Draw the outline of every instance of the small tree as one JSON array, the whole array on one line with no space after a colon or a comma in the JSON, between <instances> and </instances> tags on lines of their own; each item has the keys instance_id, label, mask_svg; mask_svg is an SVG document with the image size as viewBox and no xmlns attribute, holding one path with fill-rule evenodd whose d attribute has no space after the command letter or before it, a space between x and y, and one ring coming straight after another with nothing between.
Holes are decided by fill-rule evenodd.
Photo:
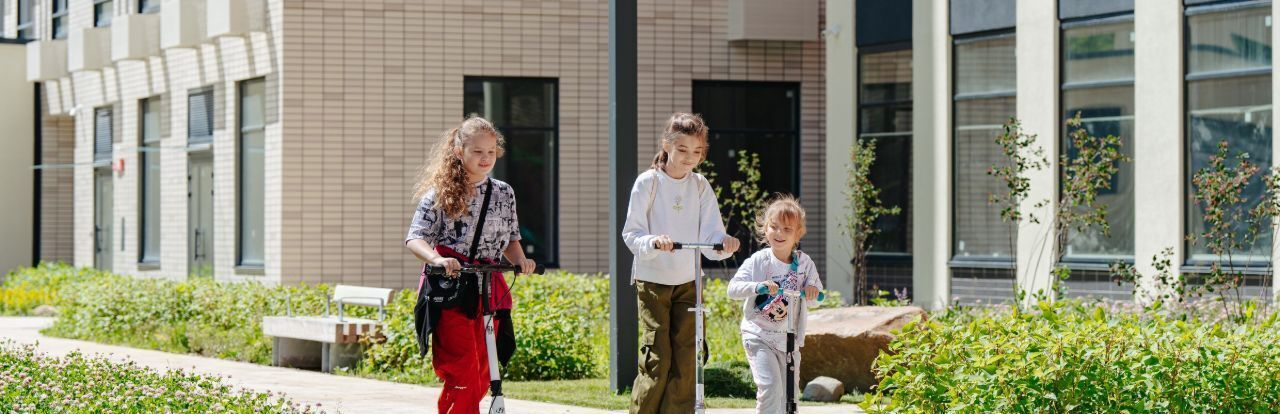
<instances>
[{"instance_id":1,"label":"small tree","mask_svg":"<svg viewBox=\"0 0 1280 414\"><path fill-rule=\"evenodd\" d=\"M1195 202L1203 210L1205 230L1187 237L1190 242L1203 244L1215 258L1202 282L1187 290L1194 295L1216 294L1228 316L1237 321L1251 319L1258 303L1244 297L1242 291L1245 275L1244 263L1237 263L1238 257L1256 248L1259 241L1274 242L1276 231L1276 218L1280 216L1280 170L1275 169L1260 179L1265 188L1258 199L1251 199L1246 193L1246 189L1262 169L1250 161L1247 153L1236 154L1234 166L1227 165L1229 156L1228 141L1219 142L1217 153L1209 158L1209 165L1194 174L1192 181ZM1271 258L1269 254L1266 259L1265 274L1271 274Z\"/></svg>"},{"instance_id":2,"label":"small tree","mask_svg":"<svg viewBox=\"0 0 1280 414\"><path fill-rule=\"evenodd\" d=\"M1036 145L1037 135L1023 133L1019 119L1011 118L1002 127L1003 132L996 137L995 141L1006 161L989 167L986 174L993 177L1004 186L1004 192L989 194L988 203L1000 208L1000 217L1006 225L1010 254L1016 264L1017 250L1016 238L1019 225L1024 222L1039 223L1038 217L1031 213L1023 214L1021 205L1029 195L1031 182L1027 176L1027 172L1042 170L1048 166L1049 162L1042 148ZM1012 281L1017 303L1021 302L1023 295L1016 278ZM1037 204L1038 207L1047 204L1046 200Z\"/></svg>"},{"instance_id":3,"label":"small tree","mask_svg":"<svg viewBox=\"0 0 1280 414\"><path fill-rule=\"evenodd\" d=\"M871 180L870 172L876 158L875 150L876 144L874 139L863 140L855 139L850 151L850 163L847 167L848 177L845 194L849 207L842 231L851 241L854 264L854 282L853 299L856 304L865 305L870 298L867 285L867 268L866 257L873 237L881 231L876 226L877 220L884 215L900 215L901 209L897 206L884 206L879 198L880 190Z\"/></svg>"},{"instance_id":4,"label":"small tree","mask_svg":"<svg viewBox=\"0 0 1280 414\"><path fill-rule=\"evenodd\" d=\"M1110 227L1107 217L1108 206L1098 201L1098 193L1111 188L1111 181L1119 171L1120 162L1130 162L1131 158L1121 152L1122 142L1120 137L1112 135L1100 136L1091 135L1082 125L1081 116L1078 112L1067 124L1070 147L1076 154L1061 154L1059 162L1062 184L1062 196L1058 203L1051 226L1054 237L1053 252L1053 276L1051 290L1060 298L1066 293L1061 282L1069 278L1071 269L1061 264L1073 234L1084 232L1094 227L1098 228L1104 237L1110 235Z\"/></svg>"},{"instance_id":5,"label":"small tree","mask_svg":"<svg viewBox=\"0 0 1280 414\"><path fill-rule=\"evenodd\" d=\"M710 184L719 202L730 235L742 241L744 248L739 250L748 255L762 247L753 235L755 215L763 208L767 199L767 193L760 188L761 175L759 154L745 150L736 150L737 157L737 170L742 176L742 180L731 180L727 187L717 182L718 176L714 170L714 163L709 160L704 161L699 168ZM736 254L730 261L730 266L736 268L739 264Z\"/></svg>"}]
</instances>

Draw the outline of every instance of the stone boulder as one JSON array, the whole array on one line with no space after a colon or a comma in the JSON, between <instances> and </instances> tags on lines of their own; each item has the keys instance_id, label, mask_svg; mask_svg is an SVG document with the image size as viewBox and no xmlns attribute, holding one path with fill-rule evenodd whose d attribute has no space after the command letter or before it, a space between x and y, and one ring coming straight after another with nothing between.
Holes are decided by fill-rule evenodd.
<instances>
[{"instance_id":1,"label":"stone boulder","mask_svg":"<svg viewBox=\"0 0 1280 414\"><path fill-rule=\"evenodd\" d=\"M821 376L812 380L804 387L802 397L805 401L834 402L839 401L841 397L845 394L845 389L843 383L836 379L829 377Z\"/></svg>"},{"instance_id":2,"label":"stone boulder","mask_svg":"<svg viewBox=\"0 0 1280 414\"><path fill-rule=\"evenodd\" d=\"M46 317L50 317L57 316L58 312L57 308L53 306L45 304L47 305L41 305L33 309L32 314L33 316Z\"/></svg>"},{"instance_id":3,"label":"stone boulder","mask_svg":"<svg viewBox=\"0 0 1280 414\"><path fill-rule=\"evenodd\" d=\"M879 381L872 371L872 363L881 352L887 349L894 336L894 332L914 320L927 318L925 311L918 307L849 307L817 310L810 313L807 320L805 345L802 349L800 383L805 384L819 376L832 377L844 383L845 387L866 392Z\"/></svg>"}]
</instances>

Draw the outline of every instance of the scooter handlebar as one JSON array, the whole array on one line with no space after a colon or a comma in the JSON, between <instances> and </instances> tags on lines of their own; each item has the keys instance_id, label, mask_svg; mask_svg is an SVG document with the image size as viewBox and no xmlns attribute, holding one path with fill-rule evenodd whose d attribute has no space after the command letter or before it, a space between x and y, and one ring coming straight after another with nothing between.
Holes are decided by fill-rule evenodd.
<instances>
[{"instance_id":1,"label":"scooter handlebar","mask_svg":"<svg viewBox=\"0 0 1280 414\"><path fill-rule=\"evenodd\" d=\"M682 249L703 249L720 250L724 250L723 243L689 243L673 242L673 249L677 250Z\"/></svg>"},{"instance_id":2,"label":"scooter handlebar","mask_svg":"<svg viewBox=\"0 0 1280 414\"><path fill-rule=\"evenodd\" d=\"M803 297L803 292L799 290L791 290L783 289L783 294L788 297ZM769 288L761 283L756 290L757 294L768 294ZM816 301L819 302L823 302L825 299L825 292L819 290Z\"/></svg>"},{"instance_id":3,"label":"scooter handlebar","mask_svg":"<svg viewBox=\"0 0 1280 414\"><path fill-rule=\"evenodd\" d=\"M519 273L521 269L518 265L505 264L483 265L464 265L460 272L513 272ZM428 275L442 275L446 273L445 268L438 266L428 266ZM545 265L536 265L535 269L531 274L545 274Z\"/></svg>"}]
</instances>

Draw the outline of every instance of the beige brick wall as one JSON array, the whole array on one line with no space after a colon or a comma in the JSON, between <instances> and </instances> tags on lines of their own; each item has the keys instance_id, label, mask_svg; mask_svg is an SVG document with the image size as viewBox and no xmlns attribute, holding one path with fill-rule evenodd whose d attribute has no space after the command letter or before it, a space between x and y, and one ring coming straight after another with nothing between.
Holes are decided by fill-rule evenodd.
<instances>
[{"instance_id":1,"label":"beige brick wall","mask_svg":"<svg viewBox=\"0 0 1280 414\"><path fill-rule=\"evenodd\" d=\"M605 271L608 257L608 199L599 195L608 187L607 142L607 3L596 1L369 1L361 2L284 0L283 78L284 180L282 236L284 282L336 282L405 287L416 281L417 261L401 247L414 204L409 195L415 174L436 135L461 119L464 76L548 77L559 79L560 264L571 271ZM823 264L823 136L823 48L820 42L727 42L726 1L643 1L639 8L640 166L648 166L662 123L672 111L691 109L692 80L792 81L801 83L801 139L802 197L810 213L809 252Z\"/></svg>"}]
</instances>

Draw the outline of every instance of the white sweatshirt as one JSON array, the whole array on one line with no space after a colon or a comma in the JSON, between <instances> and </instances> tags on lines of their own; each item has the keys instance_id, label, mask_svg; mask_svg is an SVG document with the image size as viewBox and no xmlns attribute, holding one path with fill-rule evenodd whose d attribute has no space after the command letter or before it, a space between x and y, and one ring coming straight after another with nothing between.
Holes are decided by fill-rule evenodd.
<instances>
[{"instance_id":1,"label":"white sweatshirt","mask_svg":"<svg viewBox=\"0 0 1280 414\"><path fill-rule=\"evenodd\" d=\"M803 301L806 306L800 307L797 315L787 315L786 319L774 320L758 312L755 305L757 287L766 281L773 281L782 288L791 272L791 265L780 260L775 256L770 248L766 247L746 259L727 286L727 295L732 299L744 300L743 308L743 319L739 327L745 336L753 336L773 346L776 350L785 352L787 327L792 318L796 318L796 348L803 347L808 308L817 306L817 301ZM812 259L805 253L796 250L796 271L794 284L800 287L813 286L821 290L823 285Z\"/></svg>"},{"instance_id":2,"label":"white sweatshirt","mask_svg":"<svg viewBox=\"0 0 1280 414\"><path fill-rule=\"evenodd\" d=\"M653 246L653 242L659 235L668 235L673 242L695 243L720 243L727 236L714 192L707 180L699 174L691 173L680 179L675 179L660 170L649 169L638 176L631 191L626 222L622 231L624 241L635 257L633 264L633 276L635 280L670 285L680 285L694 280L694 250L661 251ZM732 255L711 250L701 250L706 257L713 260L724 260Z\"/></svg>"}]
</instances>

